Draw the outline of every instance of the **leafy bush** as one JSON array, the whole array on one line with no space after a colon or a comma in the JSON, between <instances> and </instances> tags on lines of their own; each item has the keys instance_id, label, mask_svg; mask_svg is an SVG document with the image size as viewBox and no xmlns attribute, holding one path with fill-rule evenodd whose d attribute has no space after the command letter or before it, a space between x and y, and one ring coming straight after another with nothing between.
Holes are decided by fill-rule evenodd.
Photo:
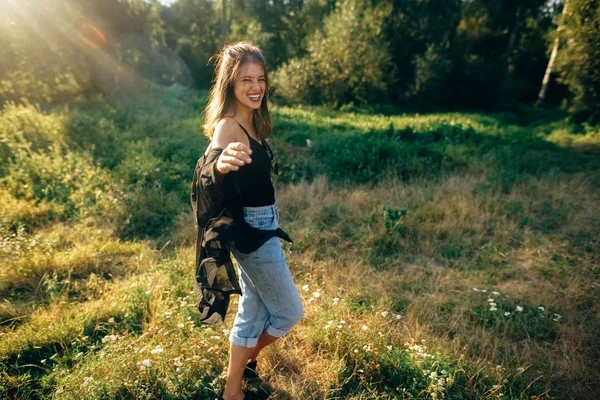
<instances>
[{"instance_id":1,"label":"leafy bush","mask_svg":"<svg viewBox=\"0 0 600 400\"><path fill-rule=\"evenodd\" d=\"M308 41L306 58L292 60L283 66L274 76L274 86L278 95L289 103L316 102L325 102L341 105L350 102L366 103L373 100L381 101L386 92L386 83L392 79L392 68L388 45L381 37L384 18L390 10L385 4L372 8L366 0L346 0L339 3L334 11L324 19L322 32L317 31Z\"/></svg>"},{"instance_id":2,"label":"leafy bush","mask_svg":"<svg viewBox=\"0 0 600 400\"><path fill-rule=\"evenodd\" d=\"M157 187L135 187L132 192L125 197L123 204L116 214L117 234L124 239L130 239L135 237L142 238L156 238L167 233L176 216L185 210L175 193L171 192L167 192Z\"/></svg>"}]
</instances>

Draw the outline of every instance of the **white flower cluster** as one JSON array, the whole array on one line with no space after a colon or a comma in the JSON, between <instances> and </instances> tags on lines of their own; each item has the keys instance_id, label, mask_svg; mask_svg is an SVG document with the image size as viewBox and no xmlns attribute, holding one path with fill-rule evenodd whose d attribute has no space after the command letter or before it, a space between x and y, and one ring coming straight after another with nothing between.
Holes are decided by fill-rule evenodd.
<instances>
[{"instance_id":1,"label":"white flower cluster","mask_svg":"<svg viewBox=\"0 0 600 400\"><path fill-rule=\"evenodd\" d=\"M141 363L140 370L144 371L151 367L152 365L152 361L149 359L144 359Z\"/></svg>"},{"instance_id":2,"label":"white flower cluster","mask_svg":"<svg viewBox=\"0 0 600 400\"><path fill-rule=\"evenodd\" d=\"M160 353L164 352L164 350L161 345L157 345L152 351L151 349L151 354L155 355Z\"/></svg>"},{"instance_id":3,"label":"white flower cluster","mask_svg":"<svg viewBox=\"0 0 600 400\"><path fill-rule=\"evenodd\" d=\"M417 344L411 345L405 342L404 346L405 345L411 353L410 354L418 358L431 358L435 357L433 355L426 352L427 346L423 345L415 345Z\"/></svg>"},{"instance_id":4,"label":"white flower cluster","mask_svg":"<svg viewBox=\"0 0 600 400\"><path fill-rule=\"evenodd\" d=\"M387 311L383 311L382 313L381 311L381 316L384 318L386 318L391 314ZM395 314L394 312L393 317L397 320L399 320L403 317L399 314Z\"/></svg>"},{"instance_id":5,"label":"white flower cluster","mask_svg":"<svg viewBox=\"0 0 600 400\"><path fill-rule=\"evenodd\" d=\"M112 342L116 342L118 340L124 339L123 338L123 336L117 335L108 335L104 337L103 336L102 343Z\"/></svg>"},{"instance_id":6,"label":"white flower cluster","mask_svg":"<svg viewBox=\"0 0 600 400\"><path fill-rule=\"evenodd\" d=\"M448 388L451 387L454 382L453 378L449 376L448 372L446 370L442 370L438 375L438 371L423 370L424 375L428 377L429 381L429 385L427 389L428 392L433 399L441 398L445 398L445 394Z\"/></svg>"},{"instance_id":7,"label":"white flower cluster","mask_svg":"<svg viewBox=\"0 0 600 400\"><path fill-rule=\"evenodd\" d=\"M340 320L339 323L335 324L337 323L333 320L329 320L323 329L327 330L336 324L337 329L341 329L343 328L345 323L346 323L345 320Z\"/></svg>"}]
</instances>

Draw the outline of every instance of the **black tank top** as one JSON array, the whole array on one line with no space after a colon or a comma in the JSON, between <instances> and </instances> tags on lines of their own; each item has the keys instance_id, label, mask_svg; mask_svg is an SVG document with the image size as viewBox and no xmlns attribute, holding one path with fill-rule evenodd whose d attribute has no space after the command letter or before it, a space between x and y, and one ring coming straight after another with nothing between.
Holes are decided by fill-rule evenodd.
<instances>
[{"instance_id":1,"label":"black tank top","mask_svg":"<svg viewBox=\"0 0 600 400\"><path fill-rule=\"evenodd\" d=\"M251 156L252 162L241 167L237 172L237 178L241 193L243 206L256 207L271 205L275 204L274 189L271 180L270 171L271 173L271 163L273 159L272 152L267 143L262 144L251 137L241 124L238 123L246 135L247 135L252 152Z\"/></svg>"}]
</instances>

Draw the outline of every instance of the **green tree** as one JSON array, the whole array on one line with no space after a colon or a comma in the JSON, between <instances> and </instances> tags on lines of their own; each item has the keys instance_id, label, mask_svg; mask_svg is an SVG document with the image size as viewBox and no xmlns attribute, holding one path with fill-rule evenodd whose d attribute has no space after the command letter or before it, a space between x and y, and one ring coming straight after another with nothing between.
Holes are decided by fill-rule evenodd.
<instances>
[{"instance_id":1,"label":"green tree","mask_svg":"<svg viewBox=\"0 0 600 400\"><path fill-rule=\"evenodd\" d=\"M565 39L557 58L557 62L560 73L560 81L567 85L572 94L570 110L576 114L578 120L589 120L593 122L600 122L600 0L569 0L568 9L564 21L564 34L560 36Z\"/></svg>"},{"instance_id":2,"label":"green tree","mask_svg":"<svg viewBox=\"0 0 600 400\"><path fill-rule=\"evenodd\" d=\"M163 10L162 17L165 22L166 30L166 42L169 48L173 49L185 64L192 75L196 87L209 87L212 78L213 67L207 63L210 57L218 51L221 46L220 37L216 34L221 27L220 16L212 1L206 0L179 0L170 7Z\"/></svg>"},{"instance_id":3,"label":"green tree","mask_svg":"<svg viewBox=\"0 0 600 400\"><path fill-rule=\"evenodd\" d=\"M350 102L366 103L384 100L388 92L388 85L393 79L394 69L391 61L389 45L382 36L383 23L390 10L389 3L372 7L367 0L346 0L338 3L335 10L325 18L322 30L318 30L308 39L306 57L291 60L278 70L275 77L276 94L290 102L325 102L340 105Z\"/></svg>"}]
</instances>

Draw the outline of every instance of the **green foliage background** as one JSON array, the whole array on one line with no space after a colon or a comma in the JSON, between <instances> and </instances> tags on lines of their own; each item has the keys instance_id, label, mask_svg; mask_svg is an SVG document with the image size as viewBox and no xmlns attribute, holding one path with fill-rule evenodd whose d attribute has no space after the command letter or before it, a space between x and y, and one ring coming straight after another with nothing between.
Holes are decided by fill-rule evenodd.
<instances>
[{"instance_id":1,"label":"green foliage background","mask_svg":"<svg viewBox=\"0 0 600 400\"><path fill-rule=\"evenodd\" d=\"M596 1L572 0L563 22L561 1L538 0L532 1L452 0L395 1L391 0L245 1L178 0L167 6L156 0L103 1L53 0L40 4L32 0L6 4L0 22L3 66L0 70L0 102L14 101L47 104L100 95L109 97L113 103L129 99L140 91L141 80L161 85L180 85L190 88L209 88L213 67L210 58L226 43L249 39L261 47L275 76L273 95L291 104L390 104L415 109L459 109L512 110L536 100L555 35L560 35L559 57L553 72L546 103L565 106L574 112L579 122L597 120L598 64L598 24L599 6ZM101 31L106 40L99 38L90 25Z\"/></svg>"}]
</instances>

